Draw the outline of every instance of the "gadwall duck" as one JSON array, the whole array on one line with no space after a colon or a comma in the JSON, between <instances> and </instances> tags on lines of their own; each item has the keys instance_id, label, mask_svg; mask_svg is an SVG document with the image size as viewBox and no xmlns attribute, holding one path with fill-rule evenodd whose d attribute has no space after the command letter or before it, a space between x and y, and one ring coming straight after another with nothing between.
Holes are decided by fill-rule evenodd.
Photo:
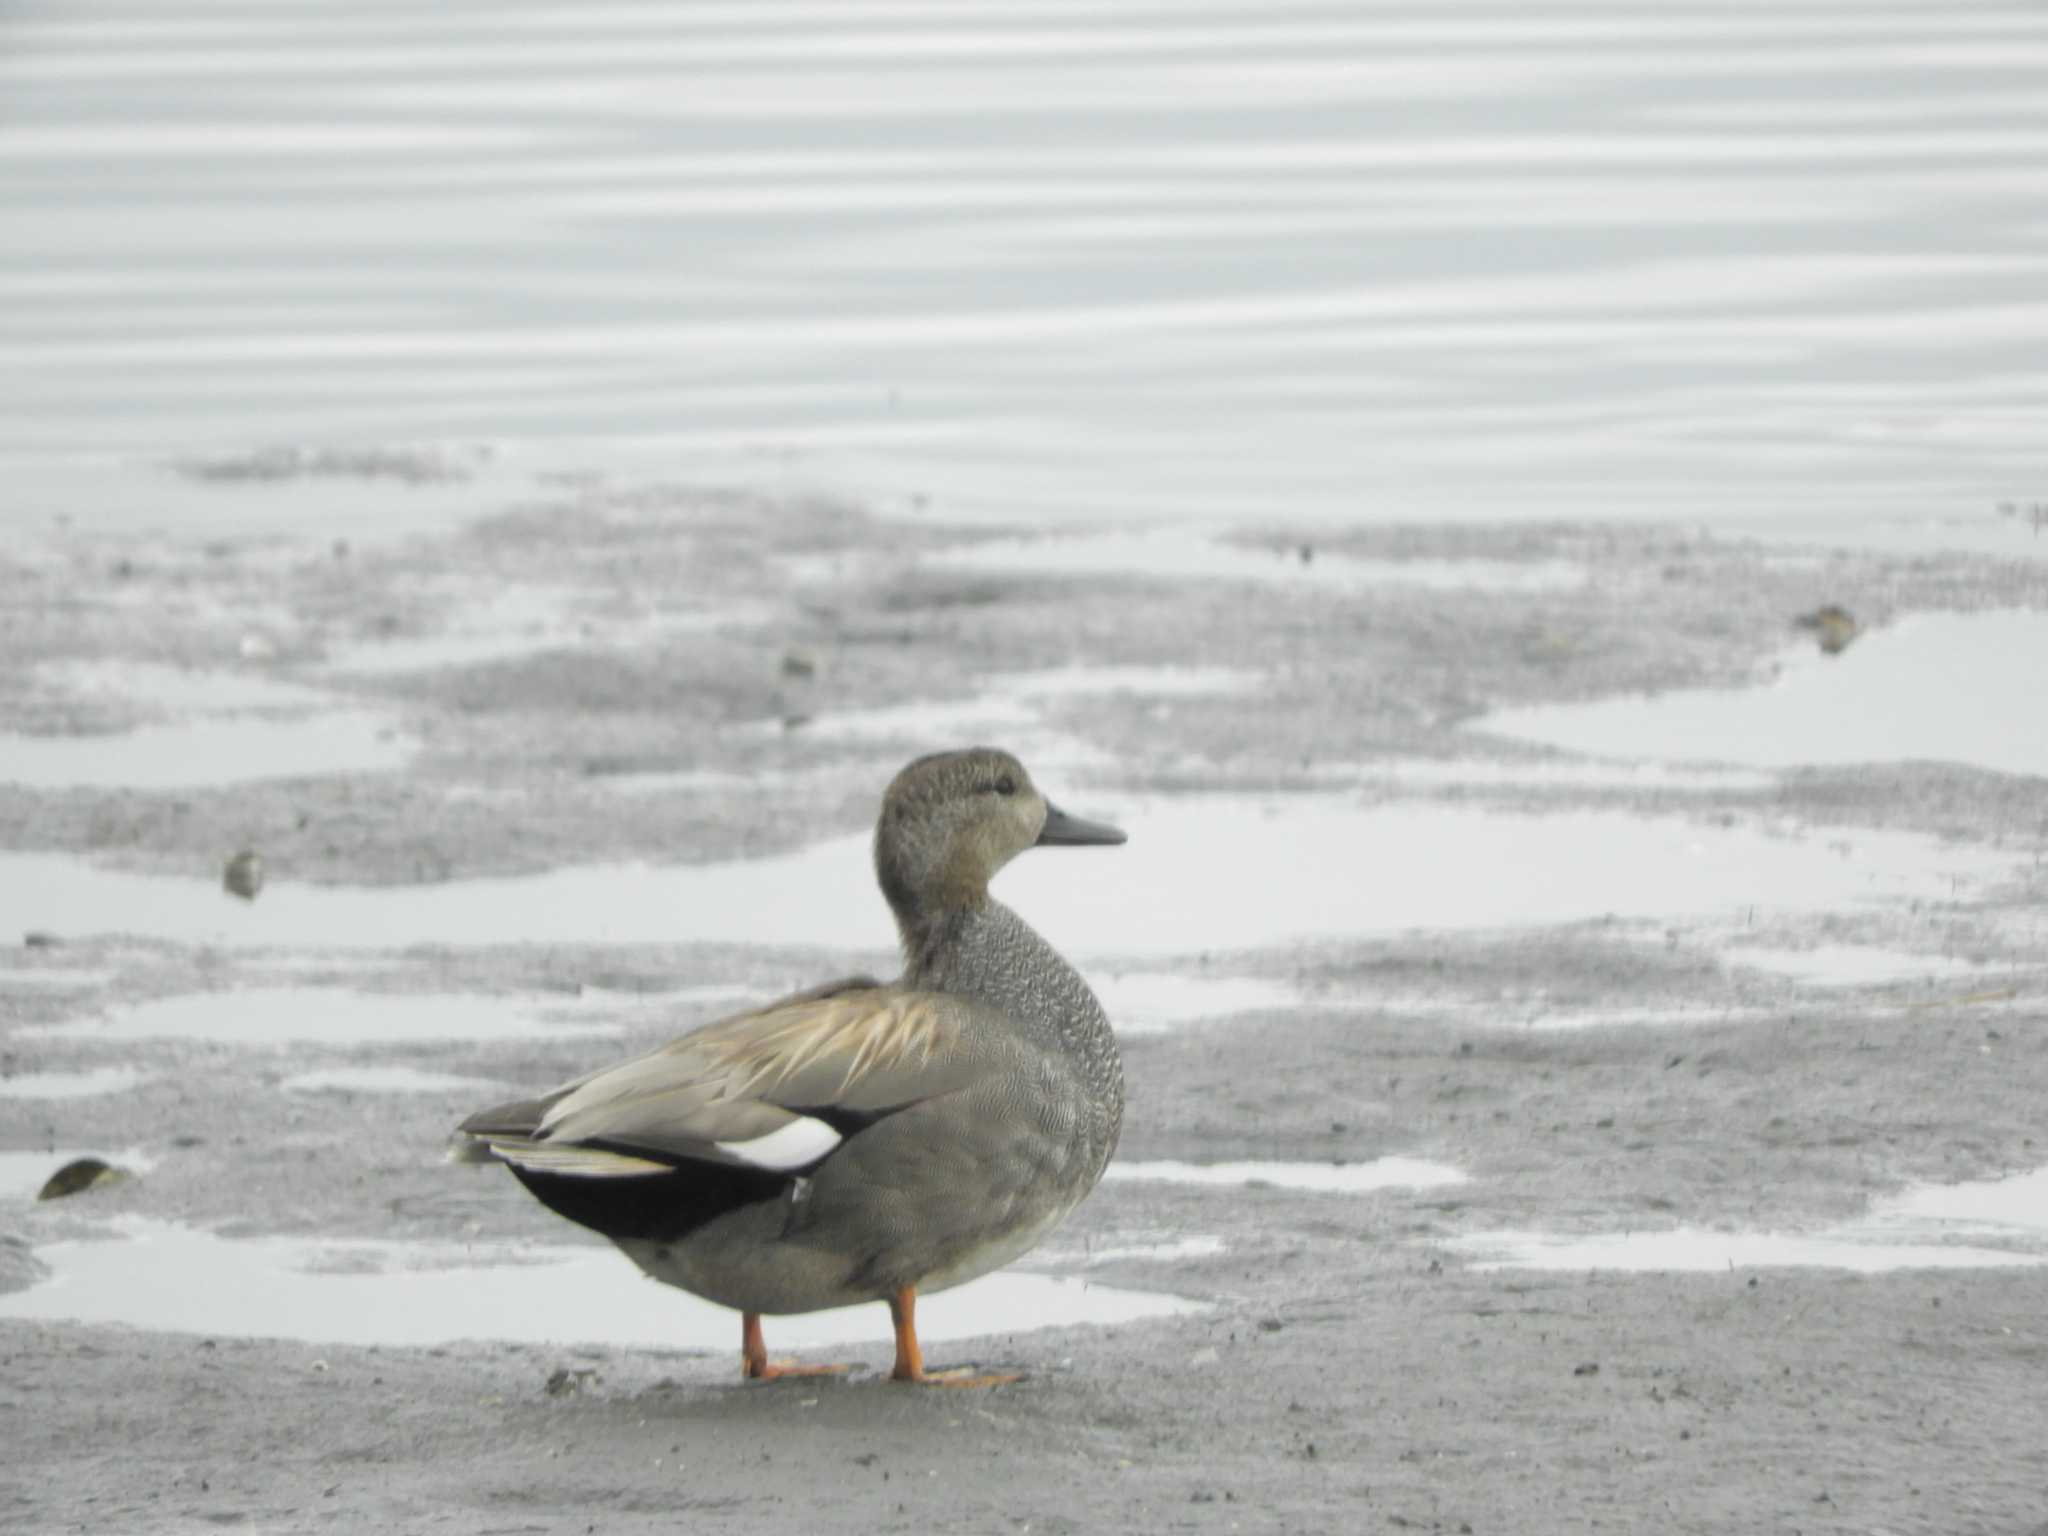
<instances>
[{"instance_id":1,"label":"gadwall duck","mask_svg":"<svg viewBox=\"0 0 2048 1536\"><path fill-rule=\"evenodd\" d=\"M926 1372L915 1331L914 1298L985 1275L1033 1248L1096 1184L1118 1143L1124 1099L1120 1058L1108 1019L1086 983L1029 925L987 893L992 875L1032 846L1123 843L1119 829L1066 815L1044 799L1014 755L983 747L921 757L900 771L885 794L873 844L877 878L900 930L905 966L898 981L845 978L707 1026L541 1096L478 1112L459 1127L471 1149L500 1158L547 1207L612 1239L647 1275L742 1312L742 1374L750 1379L845 1369L770 1364L759 1318L885 1300L895 1331L894 1380L980 1386L1016 1378Z\"/></svg>"}]
</instances>

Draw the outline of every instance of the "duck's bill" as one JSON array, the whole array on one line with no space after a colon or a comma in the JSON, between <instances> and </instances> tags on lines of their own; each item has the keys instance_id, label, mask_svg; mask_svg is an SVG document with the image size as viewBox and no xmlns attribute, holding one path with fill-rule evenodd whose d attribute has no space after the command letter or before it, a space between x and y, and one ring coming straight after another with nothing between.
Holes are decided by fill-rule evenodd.
<instances>
[{"instance_id":1,"label":"duck's bill","mask_svg":"<svg viewBox=\"0 0 2048 1536\"><path fill-rule=\"evenodd\" d=\"M1045 822L1037 841L1040 846L1103 845L1123 844L1127 835L1120 829L1102 822L1096 822L1069 815L1047 801Z\"/></svg>"}]
</instances>

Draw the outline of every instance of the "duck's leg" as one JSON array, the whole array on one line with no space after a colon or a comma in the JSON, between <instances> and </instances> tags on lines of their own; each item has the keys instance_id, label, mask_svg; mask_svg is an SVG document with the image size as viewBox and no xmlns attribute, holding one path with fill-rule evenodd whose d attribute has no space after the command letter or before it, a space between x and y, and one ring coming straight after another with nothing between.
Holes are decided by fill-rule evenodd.
<instances>
[{"instance_id":1,"label":"duck's leg","mask_svg":"<svg viewBox=\"0 0 2048 1536\"><path fill-rule=\"evenodd\" d=\"M891 1295L889 1303L895 1335L896 1353L891 1379L923 1385L947 1387L987 1387L1012 1383L1023 1379L1019 1373L972 1373L968 1367L928 1372L924 1367L921 1349L915 1333L914 1313L916 1294L915 1287L904 1287Z\"/></svg>"},{"instance_id":2,"label":"duck's leg","mask_svg":"<svg viewBox=\"0 0 2048 1536\"><path fill-rule=\"evenodd\" d=\"M895 1361L891 1379L919 1383L925 1379L921 1351L915 1332L914 1313L915 1287L904 1287L891 1295L889 1302L895 1338Z\"/></svg>"},{"instance_id":3,"label":"duck's leg","mask_svg":"<svg viewBox=\"0 0 2048 1536\"><path fill-rule=\"evenodd\" d=\"M743 1312L742 1374L745 1379L768 1380L792 1376L811 1376L846 1373L851 1367L844 1364L801 1365L787 1363L771 1363L767 1355L761 1324L761 1315L754 1312Z\"/></svg>"}]
</instances>

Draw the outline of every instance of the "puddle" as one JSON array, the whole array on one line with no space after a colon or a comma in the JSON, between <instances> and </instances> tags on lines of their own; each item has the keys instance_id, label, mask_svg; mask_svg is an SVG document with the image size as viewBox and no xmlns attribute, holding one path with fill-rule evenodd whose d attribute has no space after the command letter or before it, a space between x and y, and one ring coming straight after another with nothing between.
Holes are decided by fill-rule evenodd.
<instances>
[{"instance_id":1,"label":"puddle","mask_svg":"<svg viewBox=\"0 0 2048 1536\"><path fill-rule=\"evenodd\" d=\"M1612 1027L1647 1028L1675 1028L1706 1025L1729 1026L1758 1023L1783 1016L1783 1009L1716 1005L1712 1003L1663 1007L1552 1009L1545 1005L1504 1005L1485 1010L1493 1024L1541 1032Z\"/></svg>"},{"instance_id":2,"label":"puddle","mask_svg":"<svg viewBox=\"0 0 2048 1536\"><path fill-rule=\"evenodd\" d=\"M281 1086L288 1091L312 1093L328 1092L394 1094L414 1093L473 1092L487 1094L507 1087L499 1081L452 1074L429 1072L402 1066L371 1066L324 1069L299 1074L285 1080Z\"/></svg>"},{"instance_id":3,"label":"puddle","mask_svg":"<svg viewBox=\"0 0 2048 1536\"><path fill-rule=\"evenodd\" d=\"M1568 1237L1513 1230L1454 1239L1448 1246L1477 1257L1477 1269L1704 1271L1774 1267L1815 1267L1877 1273L1899 1269L2034 1266L2048 1264L2048 1168L1999 1179L1954 1185L1919 1185L1873 1203L1867 1218L1812 1234L1718 1232L1692 1228Z\"/></svg>"},{"instance_id":4,"label":"puddle","mask_svg":"<svg viewBox=\"0 0 2048 1536\"><path fill-rule=\"evenodd\" d=\"M154 1167L154 1161L135 1149L117 1152L91 1148L65 1150L0 1152L0 1201L32 1200L54 1172L79 1159L93 1157L133 1173L144 1173Z\"/></svg>"},{"instance_id":5,"label":"puddle","mask_svg":"<svg viewBox=\"0 0 2048 1536\"><path fill-rule=\"evenodd\" d=\"M1707 1025L1730 1026L1783 1018L1783 1007L1752 1007L1713 1002L1660 1005L1590 1006L1556 1003L1542 996L1483 997L1375 994L1368 1000L1371 1010L1391 1016L1451 1020L1465 1028L1543 1032L1616 1027L1639 1028L1678 1028Z\"/></svg>"},{"instance_id":6,"label":"puddle","mask_svg":"<svg viewBox=\"0 0 2048 1536\"><path fill-rule=\"evenodd\" d=\"M1690 691L1496 712L1476 722L1473 728L1594 756L1727 762L1767 767L1818 766L1879 762L1942 761L2013 774L2048 776L2048 733L2039 722L2042 657L2048 654L2048 612L2013 610L1971 614L1917 614L1860 637L1843 653L1829 658L1804 647L1790 656L1775 679L1749 688Z\"/></svg>"},{"instance_id":7,"label":"puddle","mask_svg":"<svg viewBox=\"0 0 2048 1536\"><path fill-rule=\"evenodd\" d=\"M49 1100L80 1098L124 1092L147 1080L146 1075L138 1071L122 1067L108 1067L82 1072L29 1073L0 1078L0 1099Z\"/></svg>"},{"instance_id":8,"label":"puddle","mask_svg":"<svg viewBox=\"0 0 2048 1536\"><path fill-rule=\"evenodd\" d=\"M243 990L184 994L111 1009L97 1017L21 1029L17 1034L77 1040L134 1040L172 1038L241 1045L324 1044L404 1044L429 1041L551 1039L612 1033L604 1025L568 1024L541 1015L534 1000L463 995L389 995L325 989L252 988Z\"/></svg>"},{"instance_id":9,"label":"puddle","mask_svg":"<svg viewBox=\"0 0 2048 1536\"><path fill-rule=\"evenodd\" d=\"M1305 1000L1294 988L1259 978L1194 976L1160 973L1135 973L1090 979L1093 988L1120 1036L1139 1036L1169 1033L1175 1026L1197 1020L1301 1005Z\"/></svg>"},{"instance_id":10,"label":"puddle","mask_svg":"<svg viewBox=\"0 0 2048 1536\"><path fill-rule=\"evenodd\" d=\"M2048 1256L1965 1246L1882 1242L1768 1233L1739 1234L1684 1228L1652 1233L1609 1234L1573 1239L1523 1232L1504 1232L1454 1240L1449 1246L1469 1254L1487 1255L1471 1265L1475 1270L1522 1269L1550 1271L1709 1272L1757 1268L1827 1268L1869 1273L1897 1270L2027 1266L2048 1263Z\"/></svg>"},{"instance_id":11,"label":"puddle","mask_svg":"<svg viewBox=\"0 0 2048 1536\"><path fill-rule=\"evenodd\" d=\"M1255 948L1295 940L1424 929L1472 930L1558 924L1608 917L1745 916L1751 910L1835 910L1877 900L1952 896L1964 885L2012 871L2017 860L1903 833L1827 834L1589 810L1544 814L1414 802L1362 806L1340 797L1194 797L1124 805L1090 803L1088 809L1128 829L1130 844L1079 863L1041 852L1019 860L999 878L995 889L1062 948L1079 953L1149 954Z\"/></svg>"},{"instance_id":12,"label":"puddle","mask_svg":"<svg viewBox=\"0 0 2048 1536\"><path fill-rule=\"evenodd\" d=\"M1812 986L1862 986L1914 982L1931 982L1980 977L1990 969L1960 957L1916 954L1870 946L1826 944L1807 949L1740 948L1729 950L1723 958L1728 965L1763 970Z\"/></svg>"},{"instance_id":13,"label":"puddle","mask_svg":"<svg viewBox=\"0 0 2048 1536\"><path fill-rule=\"evenodd\" d=\"M123 1219L116 1237L39 1245L34 1254L51 1271L48 1281L0 1298L0 1316L122 1324L162 1331L353 1345L428 1346L469 1339L738 1353L739 1315L643 1277L620 1253L594 1246L494 1249L285 1238L231 1239L167 1223ZM1081 1324L1111 1325L1202 1310L1183 1298L1096 1285L1069 1277L1003 1272L918 1301L919 1334L929 1342ZM886 1307L873 1305L766 1320L773 1351L888 1342L892 1336Z\"/></svg>"},{"instance_id":14,"label":"puddle","mask_svg":"<svg viewBox=\"0 0 2048 1536\"><path fill-rule=\"evenodd\" d=\"M1384 560L1319 553L1304 561L1299 544L1263 547L1236 543L1196 532L1160 529L1081 536L994 540L927 556L926 563L935 567L1008 573L1135 576L1168 580L1224 580L1346 592L1393 585L1435 590L1549 591L1580 586L1585 580L1584 568L1568 562L1441 559Z\"/></svg>"},{"instance_id":15,"label":"puddle","mask_svg":"<svg viewBox=\"0 0 2048 1536\"><path fill-rule=\"evenodd\" d=\"M1995 1235L2026 1238L2048 1245L2048 1167L1998 1179L1951 1185L1919 1184L1876 1204L1873 1211L1879 1220L1940 1226L1944 1230L1980 1236Z\"/></svg>"},{"instance_id":16,"label":"puddle","mask_svg":"<svg viewBox=\"0 0 2048 1536\"><path fill-rule=\"evenodd\" d=\"M302 685L253 673L191 669L146 662L85 662L48 663L35 668L36 685L88 700L111 700L156 712L227 713L328 708L336 702L331 694Z\"/></svg>"},{"instance_id":17,"label":"puddle","mask_svg":"<svg viewBox=\"0 0 2048 1536\"><path fill-rule=\"evenodd\" d=\"M1315 765L1306 776L1316 783L1339 785L1382 783L1423 787L1626 789L1711 792L1771 789L1778 782L1774 776L1752 771L1674 766L1657 763L1621 763L1562 759L1533 762L1503 762L1471 760L1398 760L1364 763Z\"/></svg>"},{"instance_id":18,"label":"puddle","mask_svg":"<svg viewBox=\"0 0 2048 1536\"><path fill-rule=\"evenodd\" d=\"M1361 1163L1247 1161L1200 1164L1177 1161L1113 1162L1106 1171L1106 1178L1135 1182L1165 1182L1206 1185L1262 1186L1330 1193L1360 1193L1392 1188L1432 1188L1466 1182L1467 1175L1455 1167L1411 1158L1389 1157Z\"/></svg>"},{"instance_id":19,"label":"puddle","mask_svg":"<svg viewBox=\"0 0 2048 1536\"><path fill-rule=\"evenodd\" d=\"M1221 1238L1213 1235L1199 1235L1150 1243L1113 1243L1058 1255L1062 1261L1093 1266L1122 1262L1142 1262L1167 1263L1218 1256L1227 1251L1227 1246Z\"/></svg>"},{"instance_id":20,"label":"puddle","mask_svg":"<svg viewBox=\"0 0 2048 1536\"><path fill-rule=\"evenodd\" d=\"M391 676L493 662L534 654L553 648L585 644L585 637L566 632L537 635L507 634L454 634L375 643L341 649L330 658L327 669L335 673L362 676Z\"/></svg>"},{"instance_id":21,"label":"puddle","mask_svg":"<svg viewBox=\"0 0 2048 1536\"><path fill-rule=\"evenodd\" d=\"M37 686L89 704L112 702L150 716L173 716L119 732L75 735L0 734L0 781L43 787L174 789L391 769L408 759L414 747L386 713L348 708L331 693L255 673L184 668L152 663L65 662L36 668Z\"/></svg>"},{"instance_id":22,"label":"puddle","mask_svg":"<svg viewBox=\"0 0 2048 1536\"><path fill-rule=\"evenodd\" d=\"M0 732L0 781L38 788L100 788L171 789L213 787L284 778L321 777L390 770L405 762L415 747L384 714L365 711L336 711L288 719L224 717L142 727L121 733L78 736L32 736Z\"/></svg>"},{"instance_id":23,"label":"puddle","mask_svg":"<svg viewBox=\"0 0 2048 1536\"><path fill-rule=\"evenodd\" d=\"M2009 875L2016 859L1901 832L1814 833L1587 810L1532 815L1417 802L1362 806L1339 796L1198 796L1145 801L1068 794L1071 809L1125 826L1132 840L1117 850L1037 850L1003 871L994 888L1060 948L1079 955L1160 955L1264 947L1290 940L1424 929L1490 929L1620 916L1744 916L1750 911L1837 910L1872 901L1953 898L1966 888ZM64 855L0 853L0 932L40 929L71 935L115 932L214 944L321 950L516 943L720 942L890 951L896 935L873 883L866 830L777 857L686 866L591 865L522 876L379 888L275 884L253 905L222 895L215 881L104 870Z\"/></svg>"}]
</instances>

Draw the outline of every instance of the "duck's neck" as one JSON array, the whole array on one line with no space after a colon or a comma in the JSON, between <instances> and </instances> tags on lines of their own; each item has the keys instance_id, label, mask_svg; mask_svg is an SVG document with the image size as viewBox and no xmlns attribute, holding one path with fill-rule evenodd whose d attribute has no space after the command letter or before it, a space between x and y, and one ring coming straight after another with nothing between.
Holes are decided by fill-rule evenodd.
<instances>
[{"instance_id":1,"label":"duck's neck","mask_svg":"<svg viewBox=\"0 0 2048 1536\"><path fill-rule=\"evenodd\" d=\"M967 899L922 900L898 898L897 892L889 892L889 903L896 920L906 965L906 977L916 977L930 970L938 957L954 944L976 916L985 911L989 900L985 885Z\"/></svg>"},{"instance_id":2,"label":"duck's neck","mask_svg":"<svg viewBox=\"0 0 2048 1536\"><path fill-rule=\"evenodd\" d=\"M875 862L879 885L895 918L908 963L914 972L920 961L959 933L965 923L988 906L988 871L969 851L920 862L895 845L878 842Z\"/></svg>"}]
</instances>

